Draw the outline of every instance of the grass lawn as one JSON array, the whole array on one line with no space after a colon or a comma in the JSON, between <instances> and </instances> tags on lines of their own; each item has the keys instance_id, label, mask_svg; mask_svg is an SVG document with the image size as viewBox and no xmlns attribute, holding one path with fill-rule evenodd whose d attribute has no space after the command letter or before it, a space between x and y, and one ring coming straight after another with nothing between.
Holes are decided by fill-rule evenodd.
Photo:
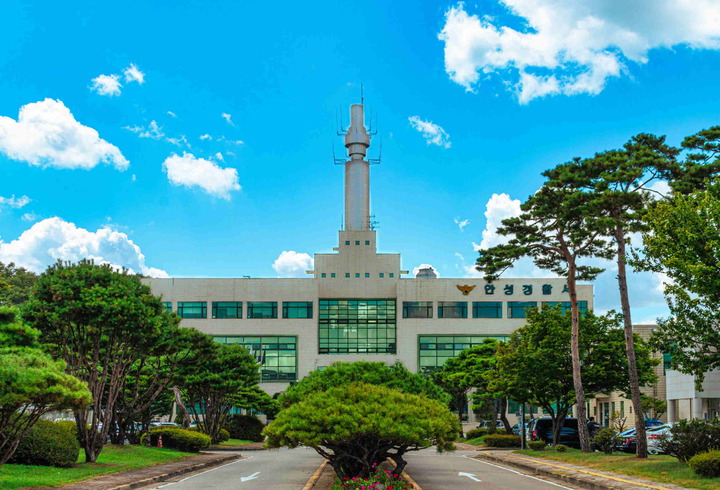
<instances>
[{"instance_id":1,"label":"grass lawn","mask_svg":"<svg viewBox=\"0 0 720 490\"><path fill-rule=\"evenodd\" d=\"M458 442L462 442L468 444L479 446L484 445L483 441L485 436L475 438L471 439L462 439Z\"/></svg>"},{"instance_id":2,"label":"grass lawn","mask_svg":"<svg viewBox=\"0 0 720 490\"><path fill-rule=\"evenodd\" d=\"M35 487L58 486L111 473L161 464L178 460L195 455L194 453L186 453L170 449L163 449L126 445L122 447L107 445L102 451L96 463L85 463L84 451L81 451L79 461L73 468L62 468L8 464L0 466L0 485L3 489Z\"/></svg>"},{"instance_id":3,"label":"grass lawn","mask_svg":"<svg viewBox=\"0 0 720 490\"><path fill-rule=\"evenodd\" d=\"M579 450L569 449L565 452L558 452L549 448L544 451L521 450L515 453L555 460L584 466L591 469L595 469L644 478L663 483L670 483L689 488L704 489L720 489L720 478L709 479L697 477L686 465L679 462L676 458L669 456L651 456L646 459L638 459L633 454L615 453L608 455L599 452L589 453L583 453Z\"/></svg>"},{"instance_id":4,"label":"grass lawn","mask_svg":"<svg viewBox=\"0 0 720 490\"><path fill-rule=\"evenodd\" d=\"M253 441L248 440L232 439L232 438L227 441L220 443L219 446L240 446L252 443Z\"/></svg>"}]
</instances>

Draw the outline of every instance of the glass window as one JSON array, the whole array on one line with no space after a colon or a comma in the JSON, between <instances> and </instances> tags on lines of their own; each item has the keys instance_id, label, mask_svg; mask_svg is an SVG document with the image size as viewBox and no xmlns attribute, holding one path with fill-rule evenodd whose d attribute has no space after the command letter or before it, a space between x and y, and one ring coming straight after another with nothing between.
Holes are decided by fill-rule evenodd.
<instances>
[{"instance_id":1,"label":"glass window","mask_svg":"<svg viewBox=\"0 0 720 490\"><path fill-rule=\"evenodd\" d=\"M331 273L331 278L335 278L336 276L336 274L335 273Z\"/></svg>"},{"instance_id":2,"label":"glass window","mask_svg":"<svg viewBox=\"0 0 720 490\"><path fill-rule=\"evenodd\" d=\"M355 245L360 245L360 241L355 241Z\"/></svg>"},{"instance_id":3,"label":"glass window","mask_svg":"<svg viewBox=\"0 0 720 490\"><path fill-rule=\"evenodd\" d=\"M341 299L325 300L321 299L319 305L319 354L396 354L396 301L392 299Z\"/></svg>"},{"instance_id":4,"label":"glass window","mask_svg":"<svg viewBox=\"0 0 720 490\"><path fill-rule=\"evenodd\" d=\"M345 273L345 277L348 278L350 278L350 273Z\"/></svg>"},{"instance_id":5,"label":"glass window","mask_svg":"<svg viewBox=\"0 0 720 490\"><path fill-rule=\"evenodd\" d=\"M433 318L433 304L430 300L430 302L403 302L403 318Z\"/></svg>"},{"instance_id":6,"label":"glass window","mask_svg":"<svg viewBox=\"0 0 720 490\"><path fill-rule=\"evenodd\" d=\"M432 336L428 336L420 335L418 339L419 372L425 374L429 374L444 364L446 360L457 356L462 350L482 344L485 340L490 338L502 341L509 339L509 337L503 336L468 336L464 335Z\"/></svg>"},{"instance_id":7,"label":"glass window","mask_svg":"<svg viewBox=\"0 0 720 490\"><path fill-rule=\"evenodd\" d=\"M297 380L297 337L293 336L224 336L215 338L215 342L231 344L236 343L245 346L261 365L261 381L273 381L292 382Z\"/></svg>"},{"instance_id":8,"label":"glass window","mask_svg":"<svg viewBox=\"0 0 720 490\"><path fill-rule=\"evenodd\" d=\"M394 273L389 273L389 277L392 278L394 277Z\"/></svg>"},{"instance_id":9,"label":"glass window","mask_svg":"<svg viewBox=\"0 0 720 490\"><path fill-rule=\"evenodd\" d=\"M370 273L365 273L365 278L369 278L370 277Z\"/></svg>"},{"instance_id":10,"label":"glass window","mask_svg":"<svg viewBox=\"0 0 720 490\"><path fill-rule=\"evenodd\" d=\"M508 313L507 318L526 318L526 309L532 307L537 307L537 302L508 302Z\"/></svg>"},{"instance_id":11,"label":"glass window","mask_svg":"<svg viewBox=\"0 0 720 490\"><path fill-rule=\"evenodd\" d=\"M247 308L248 306L247 318L252 319L258 319L277 318L277 302L248 302Z\"/></svg>"},{"instance_id":12,"label":"glass window","mask_svg":"<svg viewBox=\"0 0 720 490\"><path fill-rule=\"evenodd\" d=\"M321 273L321 277L324 278L328 277L327 276L327 274L325 273Z\"/></svg>"},{"instance_id":13,"label":"glass window","mask_svg":"<svg viewBox=\"0 0 720 490\"><path fill-rule=\"evenodd\" d=\"M355 277L358 278L360 277L360 273L355 273Z\"/></svg>"},{"instance_id":14,"label":"glass window","mask_svg":"<svg viewBox=\"0 0 720 490\"><path fill-rule=\"evenodd\" d=\"M384 278L384 273L379 273L379 277L382 278Z\"/></svg>"},{"instance_id":15,"label":"glass window","mask_svg":"<svg viewBox=\"0 0 720 490\"><path fill-rule=\"evenodd\" d=\"M473 302L473 318L502 318L502 302Z\"/></svg>"},{"instance_id":16,"label":"glass window","mask_svg":"<svg viewBox=\"0 0 720 490\"><path fill-rule=\"evenodd\" d=\"M370 241L368 240L366 240L365 243L365 245L370 245Z\"/></svg>"},{"instance_id":17,"label":"glass window","mask_svg":"<svg viewBox=\"0 0 720 490\"><path fill-rule=\"evenodd\" d=\"M439 301L438 304L438 318L467 318L467 302L447 302Z\"/></svg>"},{"instance_id":18,"label":"glass window","mask_svg":"<svg viewBox=\"0 0 720 490\"><path fill-rule=\"evenodd\" d=\"M172 306L172 302L162 302L163 306L165 307L168 312L172 312L173 311Z\"/></svg>"},{"instance_id":19,"label":"glass window","mask_svg":"<svg viewBox=\"0 0 720 490\"><path fill-rule=\"evenodd\" d=\"M345 241L345 245L350 245L350 241Z\"/></svg>"},{"instance_id":20,"label":"glass window","mask_svg":"<svg viewBox=\"0 0 720 490\"><path fill-rule=\"evenodd\" d=\"M207 302L177 302L177 314L182 318L207 318Z\"/></svg>"},{"instance_id":21,"label":"glass window","mask_svg":"<svg viewBox=\"0 0 720 490\"><path fill-rule=\"evenodd\" d=\"M305 319L313 317L313 302L283 302L283 318L294 318Z\"/></svg>"},{"instance_id":22,"label":"glass window","mask_svg":"<svg viewBox=\"0 0 720 490\"><path fill-rule=\"evenodd\" d=\"M242 318L242 302L212 302L212 318L216 319L231 318Z\"/></svg>"},{"instance_id":23,"label":"glass window","mask_svg":"<svg viewBox=\"0 0 720 490\"><path fill-rule=\"evenodd\" d=\"M543 302L542 306L554 307L561 304L561 309L563 313L571 312L571 306L569 301L560 302L554 301L556 302ZM578 309L580 314L587 312L588 308L588 301L578 301Z\"/></svg>"}]
</instances>

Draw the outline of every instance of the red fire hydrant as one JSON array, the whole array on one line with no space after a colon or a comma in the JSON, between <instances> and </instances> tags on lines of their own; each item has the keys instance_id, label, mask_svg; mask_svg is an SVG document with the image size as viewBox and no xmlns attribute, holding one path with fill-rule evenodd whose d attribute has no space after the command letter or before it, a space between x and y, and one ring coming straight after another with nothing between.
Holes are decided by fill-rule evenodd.
<instances>
[{"instance_id":1,"label":"red fire hydrant","mask_svg":"<svg viewBox=\"0 0 720 490\"><path fill-rule=\"evenodd\" d=\"M158 448L162 448L163 447L162 440L162 435L160 434L158 438L158 442L157 446Z\"/></svg>"}]
</instances>

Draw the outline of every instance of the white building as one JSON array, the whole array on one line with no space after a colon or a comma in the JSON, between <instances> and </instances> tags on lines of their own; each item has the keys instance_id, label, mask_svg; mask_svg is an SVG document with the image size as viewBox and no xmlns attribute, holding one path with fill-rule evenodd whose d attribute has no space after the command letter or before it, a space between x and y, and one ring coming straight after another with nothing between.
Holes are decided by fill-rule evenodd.
<instances>
[{"instance_id":1,"label":"white building","mask_svg":"<svg viewBox=\"0 0 720 490\"><path fill-rule=\"evenodd\" d=\"M432 270L421 271L415 279L402 269L400 253L377 253L376 231L371 227L369 164L365 157L371 140L364 126L363 105L352 105L351 125L344 137L349 159L345 164L345 229L340 231L335 254L315 254L314 271L308 271L312 278L294 279L219 278L215 279L176 278L147 280L155 294L161 295L169 308L183 318L182 324L213 336L220 342L244 344L262 361L262 388L271 394L284 391L289 384L336 361L370 360L391 363L399 361L412 371L426 371L438 366L464 349L482 342L486 338L504 339L524 323L525 307L562 303L569 308L569 297L564 279L517 279L499 280L489 284L481 279L455 278L437 278ZM593 286L580 285L577 292L583 309L593 309Z\"/></svg>"},{"instance_id":2,"label":"white building","mask_svg":"<svg viewBox=\"0 0 720 490\"><path fill-rule=\"evenodd\" d=\"M695 385L695 377L668 369L666 373L667 399L668 406L667 411L668 421L672 422L682 419L688 419L692 418L710 420L720 417L720 370L711 371L706 373L702 386L702 390L698 390Z\"/></svg>"}]
</instances>

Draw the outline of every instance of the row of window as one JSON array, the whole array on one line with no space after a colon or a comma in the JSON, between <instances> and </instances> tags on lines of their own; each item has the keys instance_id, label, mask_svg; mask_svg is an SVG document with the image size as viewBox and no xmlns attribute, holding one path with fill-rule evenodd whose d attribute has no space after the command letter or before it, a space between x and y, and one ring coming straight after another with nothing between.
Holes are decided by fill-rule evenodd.
<instances>
[{"instance_id":1,"label":"row of window","mask_svg":"<svg viewBox=\"0 0 720 490\"><path fill-rule=\"evenodd\" d=\"M238 319L243 318L243 302L212 302L211 314L213 319ZM247 302L247 319L271 319L278 318L278 302ZM282 302L282 318L289 319L308 319L313 318L313 302ZM200 319L207 319L207 302L177 302L177 313L181 318ZM172 311L172 302L164 302L168 311Z\"/></svg>"},{"instance_id":2,"label":"row of window","mask_svg":"<svg viewBox=\"0 0 720 490\"><path fill-rule=\"evenodd\" d=\"M468 302L453 302L439 301L437 318L468 318ZM403 302L403 318L433 318L433 301L426 302ZM502 318L502 302L472 302L472 318ZM538 308L538 302L527 301L529 302L507 302L507 318L526 318L526 308ZM561 304L562 312L570 311L570 302L542 302L542 306L553 307ZM587 301L578 301L578 307L581 313L587 311Z\"/></svg>"},{"instance_id":3,"label":"row of window","mask_svg":"<svg viewBox=\"0 0 720 490\"><path fill-rule=\"evenodd\" d=\"M345 278L349 278L353 277L358 278L364 277L365 278L370 278L372 273L351 273L347 272L343 274ZM321 278L335 278L337 277L336 273L329 273L329 277L327 273L320 273ZM378 277L382 278L386 277L386 273L378 273ZM394 278L395 273L387 273L387 277Z\"/></svg>"},{"instance_id":4,"label":"row of window","mask_svg":"<svg viewBox=\"0 0 720 490\"><path fill-rule=\"evenodd\" d=\"M319 324L318 328L319 344L319 354L396 354L396 302L392 299L342 299L324 300L320 299L319 304Z\"/></svg>"},{"instance_id":5,"label":"row of window","mask_svg":"<svg viewBox=\"0 0 720 490\"><path fill-rule=\"evenodd\" d=\"M358 240L354 241L355 245L359 245L362 243ZM345 241L345 245L350 245L351 243L351 241L347 240ZM365 245L370 245L370 241L368 240L366 240L364 241Z\"/></svg>"}]
</instances>

